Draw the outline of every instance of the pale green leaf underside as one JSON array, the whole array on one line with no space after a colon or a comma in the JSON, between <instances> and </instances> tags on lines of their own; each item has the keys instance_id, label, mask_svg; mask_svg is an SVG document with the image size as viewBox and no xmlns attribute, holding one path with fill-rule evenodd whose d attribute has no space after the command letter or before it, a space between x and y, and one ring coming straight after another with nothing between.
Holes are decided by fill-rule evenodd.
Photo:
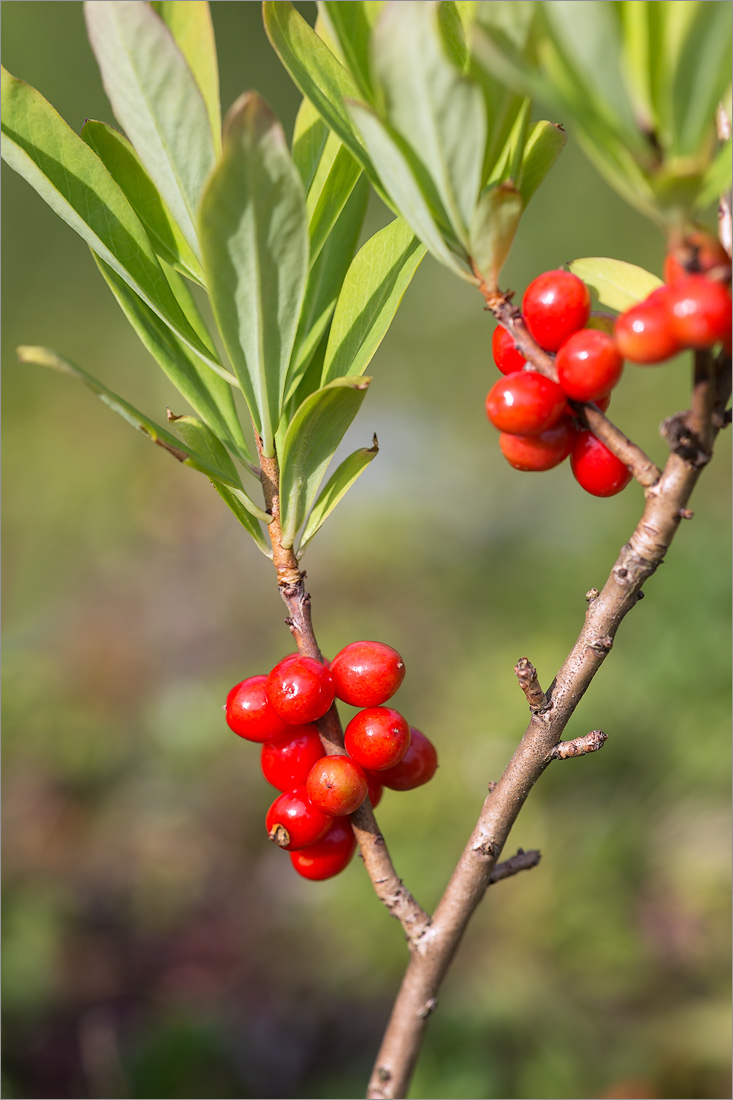
<instances>
[{"instance_id":1,"label":"pale green leaf underside","mask_svg":"<svg viewBox=\"0 0 733 1100\"><path fill-rule=\"evenodd\" d=\"M362 448L349 455L337 468L324 487L310 513L299 544L298 557L301 557L306 547L347 492L378 453L378 445L375 435L373 447L369 448Z\"/></svg>"},{"instance_id":2,"label":"pale green leaf underside","mask_svg":"<svg viewBox=\"0 0 733 1100\"><path fill-rule=\"evenodd\" d=\"M29 183L58 215L79 234L99 257L117 272L187 345L200 354L213 370L223 371L214 352L204 345L192 328L173 294L144 229L124 194L97 156L79 136L73 132L53 108L35 89L12 76L2 68L2 158Z\"/></svg>"},{"instance_id":3,"label":"pale green leaf underside","mask_svg":"<svg viewBox=\"0 0 733 1100\"><path fill-rule=\"evenodd\" d=\"M200 259L196 219L197 206L204 182L215 161L214 145L208 110L199 86L165 23L149 5L138 0L85 0L85 13L89 38L99 65L105 89L116 116L195 255Z\"/></svg>"},{"instance_id":4,"label":"pale green leaf underside","mask_svg":"<svg viewBox=\"0 0 733 1100\"><path fill-rule=\"evenodd\" d=\"M358 252L349 269L339 296L329 336L323 371L323 385L335 378L360 375L365 371L389 327L406 290L426 251L404 220L398 218L372 236Z\"/></svg>"},{"instance_id":5,"label":"pale green leaf underside","mask_svg":"<svg viewBox=\"0 0 733 1100\"><path fill-rule=\"evenodd\" d=\"M204 0L187 0L183 3L178 0L152 0L151 6L160 16L169 28L191 71L203 96L209 117L216 155L221 151L221 116L218 63L214 34L209 4Z\"/></svg>"},{"instance_id":6,"label":"pale green leaf underside","mask_svg":"<svg viewBox=\"0 0 733 1100\"><path fill-rule=\"evenodd\" d=\"M327 467L348 428L360 407L371 379L361 378L339 378L307 397L295 414L286 432L280 457L280 477L281 545L292 548L296 536L314 502Z\"/></svg>"},{"instance_id":7,"label":"pale green leaf underside","mask_svg":"<svg viewBox=\"0 0 733 1100\"><path fill-rule=\"evenodd\" d=\"M269 107L254 93L247 93L236 102L226 118L222 158L208 181L201 204L200 219L204 269L214 312L230 359L263 442L264 455L274 454L274 439L283 406L285 385L305 289L309 251L306 209L302 183L289 153L281 126Z\"/></svg>"},{"instance_id":8,"label":"pale green leaf underside","mask_svg":"<svg viewBox=\"0 0 733 1100\"><path fill-rule=\"evenodd\" d=\"M499 273L507 258L523 211L522 197L511 181L498 186L487 188L482 194L476 209L471 227L471 248L472 258L486 285L492 290L496 289Z\"/></svg>"},{"instance_id":9,"label":"pale green leaf underside","mask_svg":"<svg viewBox=\"0 0 733 1100\"><path fill-rule=\"evenodd\" d=\"M628 262L603 257L589 257L575 260L568 265L571 271L588 285L594 292L600 304L619 312L623 312L644 299L653 291L662 285L662 280L644 269Z\"/></svg>"},{"instance_id":10,"label":"pale green leaf underside","mask_svg":"<svg viewBox=\"0 0 733 1100\"><path fill-rule=\"evenodd\" d=\"M115 412L135 428L141 431L156 444L167 450L179 461L231 489L246 508L256 517L266 523L272 522L272 517L254 503L242 489L239 478L232 479L228 473L208 461L188 446L182 447L179 439L146 416L87 372L50 348L24 346L16 349L21 362L48 367L79 380Z\"/></svg>"}]
</instances>

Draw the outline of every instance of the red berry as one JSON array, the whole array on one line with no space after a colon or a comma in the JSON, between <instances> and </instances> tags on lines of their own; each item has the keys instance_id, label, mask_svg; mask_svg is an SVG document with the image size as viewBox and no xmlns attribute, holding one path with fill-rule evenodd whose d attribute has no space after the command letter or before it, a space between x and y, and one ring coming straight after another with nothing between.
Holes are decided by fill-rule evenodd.
<instances>
[{"instance_id":1,"label":"red berry","mask_svg":"<svg viewBox=\"0 0 733 1100\"><path fill-rule=\"evenodd\" d=\"M370 802L373 809L378 805L381 800L383 793L383 785L381 779L375 774L369 771L365 771L368 787L368 793Z\"/></svg>"},{"instance_id":2,"label":"red berry","mask_svg":"<svg viewBox=\"0 0 733 1100\"><path fill-rule=\"evenodd\" d=\"M656 290L646 299L631 308L617 318L614 334L615 341L619 352L624 358L638 364L654 364L664 361L677 354L683 347L673 331L668 306L669 288L661 287Z\"/></svg>"},{"instance_id":3,"label":"red berry","mask_svg":"<svg viewBox=\"0 0 733 1100\"><path fill-rule=\"evenodd\" d=\"M695 348L708 348L731 337L731 295L729 290L720 283L711 280L702 275L690 275L677 281L668 291L667 307L671 317L670 325L674 336L685 346Z\"/></svg>"},{"instance_id":4,"label":"red berry","mask_svg":"<svg viewBox=\"0 0 733 1100\"><path fill-rule=\"evenodd\" d=\"M323 812L335 816L342 816L352 813L361 805L368 793L368 786L366 777L362 767L350 757L343 755L325 756L314 765L309 774L306 785L309 798L314 805Z\"/></svg>"},{"instance_id":5,"label":"red berry","mask_svg":"<svg viewBox=\"0 0 733 1100\"><path fill-rule=\"evenodd\" d=\"M693 273L707 273L715 268L730 265L730 258L721 243L713 236L704 230L694 230L687 235L680 246L672 249L666 256L664 264L664 279L667 284L671 285Z\"/></svg>"},{"instance_id":6,"label":"red berry","mask_svg":"<svg viewBox=\"0 0 733 1100\"><path fill-rule=\"evenodd\" d=\"M514 344L514 339L510 333L501 326L496 326L492 338L492 350L494 361L498 369L505 375L520 371L525 367L527 361L516 348Z\"/></svg>"},{"instance_id":7,"label":"red berry","mask_svg":"<svg viewBox=\"0 0 733 1100\"><path fill-rule=\"evenodd\" d=\"M501 431L525 435L537 435L554 424L560 419L565 407L565 395L559 385L543 375L533 371L522 371L507 376L496 383L489 392L486 399L486 412L491 423Z\"/></svg>"},{"instance_id":8,"label":"red berry","mask_svg":"<svg viewBox=\"0 0 733 1100\"><path fill-rule=\"evenodd\" d=\"M231 729L240 736L248 740L260 743L267 742L283 737L289 731L289 727L275 711L266 696L266 675L256 675L248 678L233 687L228 694L226 704L226 720Z\"/></svg>"},{"instance_id":9,"label":"red berry","mask_svg":"<svg viewBox=\"0 0 733 1100\"><path fill-rule=\"evenodd\" d=\"M345 702L358 707L370 707L377 706L386 701L398 690L404 678L405 666L400 654L388 645L373 641L356 641L343 648L331 661L330 670L336 696Z\"/></svg>"},{"instance_id":10,"label":"red berry","mask_svg":"<svg viewBox=\"0 0 733 1100\"><path fill-rule=\"evenodd\" d=\"M402 761L391 769L380 773L380 778L387 788L400 791L411 790L428 782L434 775L438 766L437 752L431 741L417 728L411 727L411 743Z\"/></svg>"},{"instance_id":11,"label":"red berry","mask_svg":"<svg viewBox=\"0 0 733 1100\"><path fill-rule=\"evenodd\" d=\"M314 722L325 714L333 703L334 695L332 680L328 668L317 660L294 653L280 661L268 675L266 687L268 699L275 710L285 722L298 725Z\"/></svg>"},{"instance_id":12,"label":"red berry","mask_svg":"<svg viewBox=\"0 0 733 1100\"><path fill-rule=\"evenodd\" d=\"M410 729L408 723L398 711L388 707L372 707L360 711L347 725L344 736L345 751L364 768L378 772L394 766L403 758L410 744Z\"/></svg>"},{"instance_id":13,"label":"red berry","mask_svg":"<svg viewBox=\"0 0 733 1100\"><path fill-rule=\"evenodd\" d=\"M270 839L280 847L291 851L306 847L324 836L332 824L332 817L317 808L309 799L305 786L282 794L271 804L266 816L266 827Z\"/></svg>"},{"instance_id":14,"label":"red berry","mask_svg":"<svg viewBox=\"0 0 733 1100\"><path fill-rule=\"evenodd\" d=\"M305 785L309 773L314 763L325 754L316 725L308 724L300 726L288 726L288 736L263 745L261 752L261 766L264 777L268 782L281 791L289 791Z\"/></svg>"},{"instance_id":15,"label":"red berry","mask_svg":"<svg viewBox=\"0 0 733 1100\"><path fill-rule=\"evenodd\" d=\"M599 441L590 431L578 431L571 455L571 465L575 479L590 494L601 497L609 497L615 495L624 489L631 479L632 475L628 468Z\"/></svg>"},{"instance_id":16,"label":"red berry","mask_svg":"<svg viewBox=\"0 0 733 1100\"><path fill-rule=\"evenodd\" d=\"M568 416L564 416L556 425L535 436L526 436L501 433L499 442L502 453L511 466L522 471L546 471L558 465L570 454L575 433L574 421Z\"/></svg>"},{"instance_id":17,"label":"red berry","mask_svg":"<svg viewBox=\"0 0 733 1100\"><path fill-rule=\"evenodd\" d=\"M299 851L292 852L290 856L294 868L303 877L315 881L328 879L341 872L347 866L354 854L356 847L356 841L350 822L345 820L335 820L323 839Z\"/></svg>"},{"instance_id":18,"label":"red berry","mask_svg":"<svg viewBox=\"0 0 733 1100\"><path fill-rule=\"evenodd\" d=\"M591 301L589 289L578 277L567 271L556 270L543 273L533 280L526 289L523 299L523 311L525 323L536 342L546 351L556 351L569 336L585 326L590 314Z\"/></svg>"},{"instance_id":19,"label":"red berry","mask_svg":"<svg viewBox=\"0 0 733 1100\"><path fill-rule=\"evenodd\" d=\"M558 350L555 360L559 384L569 398L583 402L594 402L608 395L619 381L623 368L623 360L617 349L613 338L605 332L589 328L580 330L569 337Z\"/></svg>"}]
</instances>

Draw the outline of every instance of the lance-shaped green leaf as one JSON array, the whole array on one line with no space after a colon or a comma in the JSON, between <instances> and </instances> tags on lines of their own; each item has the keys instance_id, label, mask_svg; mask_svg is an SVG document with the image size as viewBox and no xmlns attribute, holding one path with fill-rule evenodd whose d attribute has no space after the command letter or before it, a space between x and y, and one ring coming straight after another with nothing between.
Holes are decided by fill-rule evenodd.
<instances>
[{"instance_id":1,"label":"lance-shaped green leaf","mask_svg":"<svg viewBox=\"0 0 733 1100\"><path fill-rule=\"evenodd\" d=\"M207 107L200 89L182 53L164 22L150 6L137 0L85 0L85 12L89 38L99 65L105 90L118 119L195 255L201 259L196 227L196 211L203 184L215 161L214 145Z\"/></svg>"},{"instance_id":2,"label":"lance-shaped green leaf","mask_svg":"<svg viewBox=\"0 0 733 1100\"><path fill-rule=\"evenodd\" d=\"M600 304L622 313L644 299L653 291L663 284L658 277L638 266L624 261L601 257L589 257L575 260L568 265L571 271L588 285L594 292Z\"/></svg>"},{"instance_id":3,"label":"lance-shaped green leaf","mask_svg":"<svg viewBox=\"0 0 733 1100\"><path fill-rule=\"evenodd\" d=\"M687 30L675 71L672 92L674 128L671 152L676 155L691 156L699 153L712 133L717 104L722 99L731 80L730 42L731 32L731 14L729 5L713 3L694 4L695 16Z\"/></svg>"},{"instance_id":4,"label":"lance-shaped green leaf","mask_svg":"<svg viewBox=\"0 0 733 1100\"><path fill-rule=\"evenodd\" d=\"M354 452L343 461L328 480L310 513L299 544L298 557L300 558L308 544L343 497L379 452L376 434L371 448L362 448Z\"/></svg>"},{"instance_id":5,"label":"lance-shaped green leaf","mask_svg":"<svg viewBox=\"0 0 733 1100\"><path fill-rule=\"evenodd\" d=\"M359 98L359 88L347 70L334 56L322 40L295 9L292 3L281 0L266 0L263 4L263 16L265 28L273 47L298 88L314 105L327 123L367 172L374 183L378 182L363 144L356 131L345 105L345 99Z\"/></svg>"},{"instance_id":6,"label":"lance-shaped green leaf","mask_svg":"<svg viewBox=\"0 0 733 1100\"><path fill-rule=\"evenodd\" d=\"M309 271L306 292L288 378L287 395L289 399L297 388L329 324L349 266L354 256L369 197L369 183L363 175L350 196L315 263ZM320 384L320 372L315 387Z\"/></svg>"},{"instance_id":7,"label":"lance-shaped green leaf","mask_svg":"<svg viewBox=\"0 0 733 1100\"><path fill-rule=\"evenodd\" d=\"M184 398L217 435L226 440L231 449L246 461L251 462L251 455L237 415L231 386L190 354L158 317L127 285L111 268L95 257L98 267L123 311L145 347Z\"/></svg>"},{"instance_id":8,"label":"lance-shaped green leaf","mask_svg":"<svg viewBox=\"0 0 733 1100\"><path fill-rule=\"evenodd\" d=\"M373 100L373 89L370 68L370 35L378 16L385 5L382 3L353 0L346 4L329 0L319 0L318 8L332 36L338 43L350 72L359 86L362 96L368 101Z\"/></svg>"},{"instance_id":9,"label":"lance-shaped green leaf","mask_svg":"<svg viewBox=\"0 0 733 1100\"><path fill-rule=\"evenodd\" d=\"M396 219L369 239L356 255L344 280L335 310L324 361L323 384L340 377L357 376L364 372L384 337L411 280L425 254L425 249L402 219Z\"/></svg>"},{"instance_id":10,"label":"lance-shaped green leaf","mask_svg":"<svg viewBox=\"0 0 733 1100\"><path fill-rule=\"evenodd\" d=\"M535 123L524 146L518 183L524 209L530 200L556 161L566 142L568 136L560 125L545 120Z\"/></svg>"},{"instance_id":11,"label":"lance-shaped green leaf","mask_svg":"<svg viewBox=\"0 0 733 1100\"><path fill-rule=\"evenodd\" d=\"M172 291L143 227L121 189L96 155L80 137L72 131L49 103L35 89L12 76L2 68L2 158L29 183L58 215L86 241L95 253L119 274L175 332L215 370L226 375L215 353L201 341L190 325Z\"/></svg>"},{"instance_id":12,"label":"lance-shaped green leaf","mask_svg":"<svg viewBox=\"0 0 733 1100\"><path fill-rule=\"evenodd\" d=\"M371 109L356 103L350 103L350 109L393 204L416 235L436 259L466 281L475 281L470 269L466 252L460 256L450 248L438 225L433 211L406 157L386 127Z\"/></svg>"},{"instance_id":13,"label":"lance-shaped green leaf","mask_svg":"<svg viewBox=\"0 0 733 1100\"><path fill-rule=\"evenodd\" d=\"M374 65L384 97L386 119L417 154L432 180L457 239L467 248L469 227L480 189L487 129L484 99L478 84L467 78L447 57L438 26L438 5L431 0L403 0L398 4L388 5L376 23L373 46Z\"/></svg>"},{"instance_id":14,"label":"lance-shaped green leaf","mask_svg":"<svg viewBox=\"0 0 733 1100\"><path fill-rule=\"evenodd\" d=\"M215 151L218 157L221 147L221 117L218 62L210 8L207 0L186 0L185 4L177 0L152 0L151 7L158 13L170 30L190 69L203 95L210 121Z\"/></svg>"},{"instance_id":15,"label":"lance-shaped green leaf","mask_svg":"<svg viewBox=\"0 0 733 1100\"><path fill-rule=\"evenodd\" d=\"M259 522L242 504L240 496L243 492L238 472L222 443L206 424L196 418L187 415L179 416L173 414L168 410L168 419L186 446L191 448L214 468L222 469L239 487L237 491L219 481L212 479L213 486L239 521L251 535L259 549L268 557L272 557L272 551L268 546Z\"/></svg>"},{"instance_id":16,"label":"lance-shaped green leaf","mask_svg":"<svg viewBox=\"0 0 733 1100\"><path fill-rule=\"evenodd\" d=\"M522 197L514 184L510 180L486 189L482 194L476 209L471 227L471 238L470 243L473 262L489 290L497 289L499 273L509 253L523 209Z\"/></svg>"},{"instance_id":17,"label":"lance-shaped green leaf","mask_svg":"<svg viewBox=\"0 0 733 1100\"><path fill-rule=\"evenodd\" d=\"M298 409L286 432L280 458L280 501L281 543L284 548L292 547L296 536L314 502L329 463L360 407L372 379L362 378L338 378L309 396Z\"/></svg>"},{"instance_id":18,"label":"lance-shaped green leaf","mask_svg":"<svg viewBox=\"0 0 733 1100\"><path fill-rule=\"evenodd\" d=\"M199 263L162 199L131 144L123 134L103 122L88 120L80 132L83 139L97 155L124 193L145 229L157 255L202 285L203 273Z\"/></svg>"},{"instance_id":19,"label":"lance-shaped green leaf","mask_svg":"<svg viewBox=\"0 0 733 1100\"><path fill-rule=\"evenodd\" d=\"M293 160L300 174L307 195L322 163L332 132L326 125L318 111L308 98L304 96L295 119L292 143L292 152ZM332 150L328 156L327 165L331 164L337 150L339 139L333 135Z\"/></svg>"},{"instance_id":20,"label":"lance-shaped green leaf","mask_svg":"<svg viewBox=\"0 0 733 1100\"><path fill-rule=\"evenodd\" d=\"M721 147L705 173L700 190L696 198L696 207L702 209L719 199L719 197L731 189L731 181L733 161L731 156L732 150L730 139Z\"/></svg>"},{"instance_id":21,"label":"lance-shaped green leaf","mask_svg":"<svg viewBox=\"0 0 733 1100\"><path fill-rule=\"evenodd\" d=\"M274 454L274 436L282 411L285 385L304 295L308 262L307 214L301 180L291 158L281 126L269 107L255 93L247 93L234 103L225 121L223 155L207 184L201 203L200 219L204 269L214 311L230 359L263 442L264 454L269 457Z\"/></svg>"},{"instance_id":22,"label":"lance-shaped green leaf","mask_svg":"<svg viewBox=\"0 0 733 1100\"><path fill-rule=\"evenodd\" d=\"M254 503L243 490L238 475L234 479L228 473L188 446L182 447L179 439L145 415L124 399L120 397L90 374L53 350L44 347L22 346L16 349L20 362L44 366L56 370L80 381L106 404L111 409L154 442L170 453L180 462L198 471L230 488L245 507L256 517L266 523L272 522L272 517Z\"/></svg>"}]
</instances>

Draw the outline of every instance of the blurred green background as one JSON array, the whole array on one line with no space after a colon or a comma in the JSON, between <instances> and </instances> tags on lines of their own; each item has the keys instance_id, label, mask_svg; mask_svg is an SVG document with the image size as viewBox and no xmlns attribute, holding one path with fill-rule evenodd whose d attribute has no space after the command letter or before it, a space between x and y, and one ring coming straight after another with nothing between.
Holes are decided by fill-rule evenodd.
<instances>
[{"instance_id":1,"label":"blurred green background","mask_svg":"<svg viewBox=\"0 0 733 1100\"><path fill-rule=\"evenodd\" d=\"M49 344L99 376L157 420L183 404L135 340L80 241L19 178L3 166L4 626L4 1097L360 1097L406 960L401 931L376 901L358 860L330 883L305 883L265 838L263 816L274 796L259 772L258 750L228 732L220 707L231 684L268 668L292 648L272 572L203 478L170 460L70 380L16 364L17 343ZM411 1097L725 1097L730 1095L730 800L729 684L730 436L727 432L692 501L695 512L630 618L566 735L601 727L610 735L602 754L552 767L534 791L508 844L542 849L540 868L493 888L475 916L431 1022ZM511 670L527 654L547 686L582 625L585 590L601 585L643 505L637 485L608 501L584 495L565 466L540 476L518 474L504 463L482 405L496 372L490 358L491 325L478 294L426 259L370 371L376 378L349 441L356 447L379 435L381 453L311 547L305 560L319 640L328 655L357 638L379 638L401 650L409 672L395 704L437 744L442 767L430 786L404 795L387 792L378 814L398 869L423 905L433 908L479 812L488 781L498 777L526 724L526 707ZM559 163L530 206L502 282L520 291L534 275L580 255L612 255L661 271L664 244L657 231L612 195L574 145L572 135ZM113 121L84 31L80 2L2 4L3 63L43 92L77 132L87 116ZM213 3L225 109L245 88L258 88L291 130L299 99L262 34L259 3ZM690 364L685 357L658 369L627 368L610 415L659 462L665 458L657 424L687 403ZM376 201L368 216L370 232L387 218Z\"/></svg>"}]
</instances>

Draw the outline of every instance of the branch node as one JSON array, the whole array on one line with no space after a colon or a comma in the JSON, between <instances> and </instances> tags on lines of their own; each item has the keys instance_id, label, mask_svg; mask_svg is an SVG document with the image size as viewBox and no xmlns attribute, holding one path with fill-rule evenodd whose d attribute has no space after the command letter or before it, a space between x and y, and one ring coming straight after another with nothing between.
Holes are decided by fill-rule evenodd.
<instances>
[{"instance_id":1,"label":"branch node","mask_svg":"<svg viewBox=\"0 0 733 1100\"><path fill-rule=\"evenodd\" d=\"M689 425L686 412L679 412L665 419L660 426L660 433L667 443L671 451L683 460L687 464L696 469L702 468L710 461L711 455L703 445L697 433L693 431Z\"/></svg>"},{"instance_id":2,"label":"branch node","mask_svg":"<svg viewBox=\"0 0 733 1100\"><path fill-rule=\"evenodd\" d=\"M562 760L582 756L600 750L603 746L607 739L607 735L601 730L594 730L584 736L570 740L558 742L551 751L549 755L549 760Z\"/></svg>"},{"instance_id":3,"label":"branch node","mask_svg":"<svg viewBox=\"0 0 733 1100\"><path fill-rule=\"evenodd\" d=\"M490 795L496 789L498 785L498 781L489 781L487 788ZM221 709L225 709L224 707Z\"/></svg>"},{"instance_id":4,"label":"branch node","mask_svg":"<svg viewBox=\"0 0 733 1100\"><path fill-rule=\"evenodd\" d=\"M435 1010L437 1008L438 1002L436 998L431 998L426 1001L423 1007L418 1014L419 1018L423 1019L427 1019Z\"/></svg>"},{"instance_id":5,"label":"branch node","mask_svg":"<svg viewBox=\"0 0 733 1100\"><path fill-rule=\"evenodd\" d=\"M685 519L689 520L694 517L694 512L687 508L681 508L678 510L678 514L681 519Z\"/></svg>"},{"instance_id":6,"label":"branch node","mask_svg":"<svg viewBox=\"0 0 733 1100\"><path fill-rule=\"evenodd\" d=\"M524 851L520 847L513 857L496 865L489 879L489 885L507 878L512 877L522 871L529 870L538 865L541 859L541 853L537 850Z\"/></svg>"},{"instance_id":7,"label":"branch node","mask_svg":"<svg viewBox=\"0 0 733 1100\"><path fill-rule=\"evenodd\" d=\"M523 657L516 664L514 670L520 687L524 693L532 713L537 713L547 706L547 698L538 681L536 670L527 657Z\"/></svg>"},{"instance_id":8,"label":"branch node","mask_svg":"<svg viewBox=\"0 0 733 1100\"><path fill-rule=\"evenodd\" d=\"M599 590L597 588L593 587L586 592L585 597L586 601L590 604L596 600L600 594Z\"/></svg>"},{"instance_id":9,"label":"branch node","mask_svg":"<svg viewBox=\"0 0 733 1100\"><path fill-rule=\"evenodd\" d=\"M488 861L497 857L499 853L499 851L491 840L485 840L474 846L473 850L475 854L483 860Z\"/></svg>"},{"instance_id":10,"label":"branch node","mask_svg":"<svg viewBox=\"0 0 733 1100\"><path fill-rule=\"evenodd\" d=\"M607 634L598 638L593 642L589 644L589 647L595 651L601 653L609 653L613 645L613 637Z\"/></svg>"}]
</instances>

